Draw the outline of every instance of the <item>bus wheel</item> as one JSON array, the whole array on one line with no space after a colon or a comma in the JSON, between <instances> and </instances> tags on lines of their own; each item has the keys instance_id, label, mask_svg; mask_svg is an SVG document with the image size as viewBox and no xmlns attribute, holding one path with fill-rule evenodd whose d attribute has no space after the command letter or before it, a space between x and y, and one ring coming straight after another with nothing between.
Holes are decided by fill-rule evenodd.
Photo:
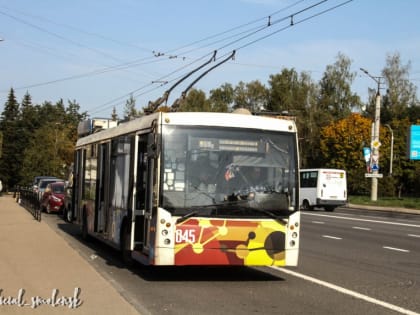
<instances>
[{"instance_id":1,"label":"bus wheel","mask_svg":"<svg viewBox=\"0 0 420 315\"><path fill-rule=\"evenodd\" d=\"M65 208L65 212L64 215L65 221L69 222L70 224L72 221L72 212L71 210L67 210L67 208Z\"/></svg>"},{"instance_id":2,"label":"bus wheel","mask_svg":"<svg viewBox=\"0 0 420 315\"><path fill-rule=\"evenodd\" d=\"M123 226L121 233L120 241L120 245L123 262L128 266L132 266L134 262L133 258L132 257L132 251L130 250L130 246L131 240L130 235L131 231L130 226L128 223L124 223Z\"/></svg>"},{"instance_id":3,"label":"bus wheel","mask_svg":"<svg viewBox=\"0 0 420 315\"><path fill-rule=\"evenodd\" d=\"M304 200L302 204L302 209L304 210L308 210L306 211L310 210L313 210L313 207L311 207L308 201L309 200Z\"/></svg>"}]
</instances>

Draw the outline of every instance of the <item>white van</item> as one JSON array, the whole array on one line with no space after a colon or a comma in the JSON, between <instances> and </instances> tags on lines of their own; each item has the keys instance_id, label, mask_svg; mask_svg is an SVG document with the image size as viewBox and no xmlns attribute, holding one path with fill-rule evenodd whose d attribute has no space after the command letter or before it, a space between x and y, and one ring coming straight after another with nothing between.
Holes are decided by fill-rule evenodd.
<instances>
[{"instance_id":1,"label":"white van","mask_svg":"<svg viewBox=\"0 0 420 315\"><path fill-rule=\"evenodd\" d=\"M311 210L316 207L321 207L328 211L333 211L336 207L345 205L347 202L347 188L346 171L341 169L333 169L320 168L316 169L300 169L300 205L302 210Z\"/></svg>"}]
</instances>

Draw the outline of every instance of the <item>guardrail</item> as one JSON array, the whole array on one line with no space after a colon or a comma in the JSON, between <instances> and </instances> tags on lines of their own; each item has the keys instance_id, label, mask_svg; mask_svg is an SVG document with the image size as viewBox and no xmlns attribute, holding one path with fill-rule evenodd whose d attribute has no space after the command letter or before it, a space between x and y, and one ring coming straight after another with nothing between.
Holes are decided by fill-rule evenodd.
<instances>
[{"instance_id":1,"label":"guardrail","mask_svg":"<svg viewBox=\"0 0 420 315\"><path fill-rule=\"evenodd\" d=\"M39 202L37 193L32 190L32 188L20 187L16 187L18 188L14 191L16 192L14 196L16 199L16 201L32 214L37 221L41 221L41 207L40 202Z\"/></svg>"}]
</instances>

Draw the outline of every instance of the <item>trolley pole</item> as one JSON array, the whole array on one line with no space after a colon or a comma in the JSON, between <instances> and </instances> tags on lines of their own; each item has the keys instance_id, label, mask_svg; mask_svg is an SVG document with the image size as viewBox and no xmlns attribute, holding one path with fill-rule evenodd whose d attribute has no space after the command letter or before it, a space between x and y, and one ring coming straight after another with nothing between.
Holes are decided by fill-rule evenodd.
<instances>
[{"instance_id":1,"label":"trolley pole","mask_svg":"<svg viewBox=\"0 0 420 315\"><path fill-rule=\"evenodd\" d=\"M376 82L377 84L376 101L374 122L371 146L372 151L371 158L372 183L371 186L371 201L377 201L378 188L379 166L379 152L380 142L379 138L380 128L380 110L381 100L380 89L381 81L382 77L375 77L370 74L366 69L360 68L361 72L362 71Z\"/></svg>"}]
</instances>

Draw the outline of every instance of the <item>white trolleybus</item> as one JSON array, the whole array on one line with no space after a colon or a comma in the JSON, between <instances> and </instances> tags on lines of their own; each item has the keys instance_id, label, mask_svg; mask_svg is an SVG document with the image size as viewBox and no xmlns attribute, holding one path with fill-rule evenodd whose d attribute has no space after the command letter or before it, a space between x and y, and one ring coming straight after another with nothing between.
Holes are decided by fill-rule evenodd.
<instances>
[{"instance_id":1,"label":"white trolleybus","mask_svg":"<svg viewBox=\"0 0 420 315\"><path fill-rule=\"evenodd\" d=\"M337 207L345 205L347 202L347 188L346 171L341 169L331 169L320 168L316 169L300 169L300 204L302 209L307 210L312 210L316 207L324 208L327 211L332 211Z\"/></svg>"},{"instance_id":2,"label":"white trolleybus","mask_svg":"<svg viewBox=\"0 0 420 315\"><path fill-rule=\"evenodd\" d=\"M298 261L300 227L298 151L295 121L250 115L229 113L156 112L111 128L80 137L76 143L74 178L74 221L81 226L83 237L97 238L122 251L124 259L130 262L134 260L147 265L259 265L296 266Z\"/></svg>"}]
</instances>

